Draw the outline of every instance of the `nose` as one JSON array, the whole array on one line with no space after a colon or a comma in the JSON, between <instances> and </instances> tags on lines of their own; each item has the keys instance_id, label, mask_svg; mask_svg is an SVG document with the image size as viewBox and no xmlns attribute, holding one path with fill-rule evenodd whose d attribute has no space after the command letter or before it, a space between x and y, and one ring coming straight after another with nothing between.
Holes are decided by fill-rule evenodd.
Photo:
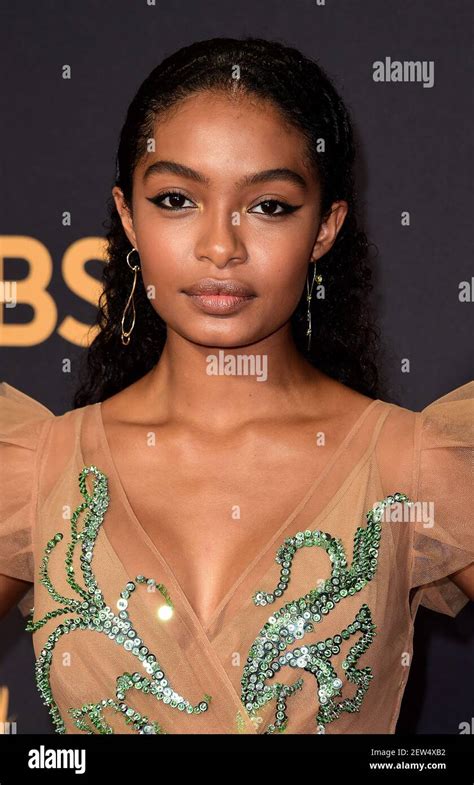
<instances>
[{"instance_id":1,"label":"nose","mask_svg":"<svg viewBox=\"0 0 474 785\"><path fill-rule=\"evenodd\" d=\"M208 211L207 215L203 215L200 223L199 234L195 249L196 258L202 261L209 261L217 268L223 268L229 264L237 264L245 262L247 258L246 250L241 236L240 215L237 211L231 212L221 207Z\"/></svg>"}]
</instances>

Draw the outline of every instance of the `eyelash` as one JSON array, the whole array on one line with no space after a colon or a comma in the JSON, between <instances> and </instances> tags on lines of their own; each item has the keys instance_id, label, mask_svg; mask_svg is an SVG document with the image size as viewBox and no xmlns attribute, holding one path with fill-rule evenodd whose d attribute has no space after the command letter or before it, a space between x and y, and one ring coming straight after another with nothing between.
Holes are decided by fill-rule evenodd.
<instances>
[{"instance_id":1,"label":"eyelash","mask_svg":"<svg viewBox=\"0 0 474 785\"><path fill-rule=\"evenodd\" d=\"M263 204L271 204L273 203L283 208L283 211L272 215L271 214L259 213L257 214L270 218L275 218L284 216L292 213L299 209L300 205L292 205L286 202L274 199L266 199L254 206L259 206ZM181 192L177 190L175 191L171 190L150 199L148 200L161 209L171 212L178 212L182 210L186 210L191 208L179 207L174 207L164 206L161 201L170 196L177 195L181 196L185 199L192 201Z\"/></svg>"}]
</instances>

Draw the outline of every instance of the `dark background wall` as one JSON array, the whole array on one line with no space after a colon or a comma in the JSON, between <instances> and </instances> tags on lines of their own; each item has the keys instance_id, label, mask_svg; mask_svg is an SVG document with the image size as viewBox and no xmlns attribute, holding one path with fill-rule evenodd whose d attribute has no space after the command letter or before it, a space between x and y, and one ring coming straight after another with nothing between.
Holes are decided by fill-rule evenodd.
<instances>
[{"instance_id":1,"label":"dark background wall","mask_svg":"<svg viewBox=\"0 0 474 785\"><path fill-rule=\"evenodd\" d=\"M94 282L100 275L98 244L103 234L106 198L110 195L118 135L127 107L141 81L163 57L191 41L218 36L259 36L281 40L317 59L332 78L352 112L359 146L359 188L369 237L378 247L376 293L383 336L391 352L389 376L397 403L418 410L446 392L472 378L471 302L459 302L459 282L472 280L472 263L468 253L472 232L472 105L468 56L472 18L469 0L384 0L327 0L323 6L315 0L217 0L158 2L115 0L83 0L79 3L23 0L22 4L4 4L1 34L3 121L1 132L2 166L0 222L2 278L19 280L29 275L31 260L43 273L51 263L50 304L35 309L28 304L2 310L1 379L35 397L59 415L72 406L73 378L86 330L93 320ZM416 621L415 656L398 726L398 731L459 733L459 723L472 721L474 698L474 606L472 602L454 619L420 608ZM0 682L11 690L10 718L18 721L18 733L52 732L50 722L34 686L32 641L16 608L1 627ZM385 59L434 62L434 86L425 88L421 82L377 83L372 79L373 62ZM410 211L410 226L401 226L401 212ZM62 79L63 65L71 65L71 80ZM401 372L402 358L410 359L410 373ZM8 324L30 325L12 335ZM63 360L71 359L71 375L63 373ZM71 226L61 223L64 211L71 212ZM25 237L40 244L28 249ZM80 277L83 268L90 283Z\"/></svg>"}]
</instances>

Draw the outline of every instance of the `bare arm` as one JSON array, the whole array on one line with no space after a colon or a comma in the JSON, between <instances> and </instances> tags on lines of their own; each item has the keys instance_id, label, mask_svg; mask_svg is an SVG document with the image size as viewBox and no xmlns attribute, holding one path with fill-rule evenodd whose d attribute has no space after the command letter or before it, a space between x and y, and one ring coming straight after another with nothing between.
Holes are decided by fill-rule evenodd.
<instances>
[{"instance_id":1,"label":"bare arm","mask_svg":"<svg viewBox=\"0 0 474 785\"><path fill-rule=\"evenodd\" d=\"M26 593L32 585L32 583L0 574L0 620L17 604Z\"/></svg>"},{"instance_id":2,"label":"bare arm","mask_svg":"<svg viewBox=\"0 0 474 785\"><path fill-rule=\"evenodd\" d=\"M458 587L472 600L474 600L474 563L467 566L449 576Z\"/></svg>"}]
</instances>

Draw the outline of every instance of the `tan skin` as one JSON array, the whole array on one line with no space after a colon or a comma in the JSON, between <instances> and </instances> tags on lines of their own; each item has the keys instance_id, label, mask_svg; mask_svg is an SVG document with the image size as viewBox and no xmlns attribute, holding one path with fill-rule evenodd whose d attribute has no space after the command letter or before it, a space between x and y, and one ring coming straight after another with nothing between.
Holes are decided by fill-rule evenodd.
<instances>
[{"instance_id":1,"label":"tan skin","mask_svg":"<svg viewBox=\"0 0 474 785\"><path fill-rule=\"evenodd\" d=\"M290 337L289 320L303 290L309 259L320 259L332 246L348 211L346 202L335 203L327 220L321 221L318 183L302 163L304 143L298 132L285 126L276 111L255 101L230 102L224 98L202 94L187 101L155 131L156 151L138 166L134 176L133 217L127 211L120 188L112 191L129 241L139 250L144 284L156 286L156 298L150 301L168 324L168 339L158 365L146 376L103 403L102 412L109 444L129 501L141 523L173 569L192 607L206 628L217 607L247 565L250 555L261 548L294 509L351 427L371 400L315 370L299 355ZM253 285L258 297L242 311L224 318L195 312L180 290L205 276L237 279ZM245 376L207 376L204 357L220 348L236 353L241 348L268 356L269 378L264 384ZM306 189L282 179L236 188L243 175L284 166L305 177ZM210 178L207 186L175 174L159 173L143 181L144 170L158 159L182 163ZM0 574L0 617L19 601L31 584ZM190 201L177 202L193 209L169 214L147 200L170 188L180 190ZM271 198L302 206L287 218L262 217L262 200ZM466 594L474 599L474 564L451 576ZM141 501L144 489L155 488L156 507L146 510ZM388 456L385 471L394 490L401 486ZM322 430L327 436L325 449L314 450L314 434ZM149 430L158 434L153 450L145 445ZM241 520L230 517L234 505L241 505ZM387 439L403 438L387 428ZM409 455L411 427L408 421L407 451ZM406 467L396 467L401 480ZM231 218L240 215L240 226Z\"/></svg>"},{"instance_id":2,"label":"tan skin","mask_svg":"<svg viewBox=\"0 0 474 785\"><path fill-rule=\"evenodd\" d=\"M325 376L302 359L292 341L288 322L304 288L309 259L317 260L330 250L346 216L347 203L336 202L327 220L321 221L318 183L302 163L304 143L299 133L285 125L273 107L249 100L229 102L226 98L202 94L186 101L155 130L156 150L140 163L134 175L133 218L128 211L119 188L112 190L128 239L139 252L144 284L156 286L156 298L150 301L168 325L168 339L157 367L137 382L103 402L102 411L107 436L123 486L139 521L172 567L190 603L205 628L222 600L249 562L294 509L371 399ZM251 285L258 296L244 310L222 318L195 311L181 289L204 277L239 279ZM204 357L220 349L241 354L267 354L269 377L264 384L246 376L207 376ZM306 188L284 180L273 180L245 187L236 185L246 174L287 166L306 180ZM156 173L144 182L144 170L157 160L177 161L210 178L206 186L178 174ZM0 575L0 616L19 601L31 584ZM171 188L186 195L178 204L192 209L169 213L147 200ZM261 202L270 199L302 206L286 218L266 217ZM453 577L465 593L474 599L474 564ZM325 449L315 449L314 434L322 430L327 436ZM156 447L146 447L149 430L156 432ZM149 510L150 487L156 489L154 509ZM230 517L235 504L241 507L239 522ZM400 485L388 460L392 488ZM133 332L129 350L133 352Z\"/></svg>"},{"instance_id":3,"label":"tan skin","mask_svg":"<svg viewBox=\"0 0 474 785\"><path fill-rule=\"evenodd\" d=\"M155 130L156 149L135 170L131 216L117 187L112 191L127 236L139 253L144 285L156 287L156 297L150 301L168 325L168 338L159 363L140 380L103 402L102 413L108 441L123 485L137 518L172 568L198 618L206 629L217 607L249 562L299 503L356 420L372 401L311 367L295 349L288 323L305 285L308 263L322 257L333 245L347 213L346 202L335 202L327 219L321 220L318 182L304 164L304 141L298 131L285 125L276 110L253 100L231 101L221 96L201 94L186 101ZM257 295L247 307L232 315L211 316L196 310L180 290L204 277L233 278L251 285ZM205 371L207 354L219 351L268 355L268 380L261 384L252 376L208 376ZM237 183L247 174L285 167L304 177L306 187L281 179L244 186ZM207 185L170 172L155 173L144 182L144 170L158 160L182 163L208 178ZM0 575L0 615L20 599L30 584ZM148 200L172 188L185 196L174 203L183 208L176 212L164 211ZM474 598L474 565L457 573L454 579L467 595ZM270 217L282 207L262 205L268 199L301 206L287 217ZM326 433L326 447L315 450L315 433ZM399 483L391 462L386 460L392 486L397 490ZM156 447L147 447L147 433L156 432ZM240 521L231 516L235 505L240 505ZM388 439L401 437L388 429ZM151 510L149 488L155 490ZM133 332L129 350L133 352Z\"/></svg>"},{"instance_id":4,"label":"tan skin","mask_svg":"<svg viewBox=\"0 0 474 785\"><path fill-rule=\"evenodd\" d=\"M134 175L133 218L124 205L121 190L112 190L128 239L139 251L144 285L156 285L156 299L150 301L168 325L168 338L158 366L133 386L103 403L102 409L109 442L136 516L171 565L195 612L206 627L216 607L248 563L250 555L266 543L275 529L296 506L351 423L371 400L348 390L313 370L299 355L290 337L289 320L304 288L309 258L318 259L330 249L346 215L347 203L337 203L319 230L319 183L302 164L304 143L298 132L285 127L275 110L251 102L233 103L222 97L204 95L191 99L156 131L156 151L140 164ZM258 297L241 312L223 317L199 313L180 290L203 277L234 278L252 285ZM267 354L269 379L258 384L253 376L207 376L205 357L223 347L227 352ZM246 174L284 167L299 173L307 183L306 189L283 178L236 189L235 184ZM209 178L209 186L167 172L154 174L144 183L144 170L157 159L182 163ZM165 212L147 200L171 188L179 190L186 197L177 203L191 208L177 213ZM271 211L282 212L277 201L302 206L295 213L278 219L263 215L262 201L276 200ZM333 444L315 456L314 435L316 427L332 432ZM141 501L141 487L163 488L152 514ZM157 447L146 449L143 435L152 424L157 432ZM282 479L289 476L294 478L282 498ZM232 519L233 506L240 505L241 520ZM135 448L125 451L133 432ZM240 226L231 220L238 213Z\"/></svg>"},{"instance_id":5,"label":"tan skin","mask_svg":"<svg viewBox=\"0 0 474 785\"><path fill-rule=\"evenodd\" d=\"M290 336L289 319L301 296L310 257L317 259L330 249L346 215L347 203L335 204L329 218L316 233L319 221L318 184L302 164L304 144L299 134L284 127L276 112L248 102L232 104L224 98L202 95L189 101L156 131L156 152L138 167L134 176L133 219L125 207L119 188L112 190L128 238L139 251L144 283L156 285L156 299L151 302L168 325L168 339L159 364L144 379L103 404L104 423L120 474L137 517L168 560L198 617L206 627L216 607L248 563L250 555L266 543L275 529L295 507L326 462L327 452L314 456L314 427L334 428L342 407L330 403L331 391L339 387L315 372L298 354ZM206 315L195 309L180 288L205 277L234 278L252 285L258 297L243 311L226 317ZM267 354L270 378L264 383L242 376L207 376L205 357L220 348L236 353ZM151 422L158 431L159 448L145 449L137 428L136 449L125 459L126 427L116 424L132 418L125 412L134 412L134 421L148 428ZM210 185L197 184L188 178L159 172L143 183L143 171L157 159L181 163L209 177ZM294 170L307 181L307 189L286 180L274 180L236 189L235 185L244 175L279 167ZM165 212L145 199L176 188L190 201L190 209L175 213ZM262 202L268 199L302 206L293 214L279 219L262 215ZM350 414L340 420L334 443L370 400L355 393ZM157 508L151 513L141 501L140 485L157 486L167 491L157 495ZM282 499L282 477L295 477ZM241 520L232 519L234 504L241 507ZM314 400L320 400L320 413L314 416ZM234 214L240 215L240 226L231 221Z\"/></svg>"},{"instance_id":6,"label":"tan skin","mask_svg":"<svg viewBox=\"0 0 474 785\"><path fill-rule=\"evenodd\" d=\"M155 287L154 307L168 325L168 338L159 363L145 377L103 403L102 411L108 439L123 484L138 519L174 571L190 603L206 629L220 602L248 564L250 555L259 551L299 502L370 400L313 368L298 353L291 337L289 320L305 286L308 262L319 259L331 249L347 213L347 202L335 202L327 219L321 220L318 181L304 163L304 140L297 130L288 127L274 108L254 100L230 101L226 97L200 93L187 101L155 130L156 149L139 164L134 175L132 214L128 211L119 187L112 191L127 236L139 253L144 284ZM204 314L195 309L181 290L203 277L233 278L251 285L258 296L242 311L222 317ZM269 375L264 384L249 376L208 376L205 372L205 356L218 351L267 354ZM237 185L246 174L284 167L299 173L306 182L306 187L281 179L244 186ZM145 169L158 160L182 163L208 178L207 185L170 172L156 172L144 180ZM474 597L474 565L459 572L454 579L469 596ZM179 205L181 211L169 212L148 201L172 188L184 196L163 199L166 206ZM282 211L278 205L261 205L268 199L301 206L292 215L274 218L264 214ZM144 488L156 488L156 507L151 511L142 501ZM314 434L320 430L328 435L325 449L314 449ZM146 435L151 428L157 435L155 448L146 447ZM237 522L230 516L235 505L240 505L241 517Z\"/></svg>"}]
</instances>

